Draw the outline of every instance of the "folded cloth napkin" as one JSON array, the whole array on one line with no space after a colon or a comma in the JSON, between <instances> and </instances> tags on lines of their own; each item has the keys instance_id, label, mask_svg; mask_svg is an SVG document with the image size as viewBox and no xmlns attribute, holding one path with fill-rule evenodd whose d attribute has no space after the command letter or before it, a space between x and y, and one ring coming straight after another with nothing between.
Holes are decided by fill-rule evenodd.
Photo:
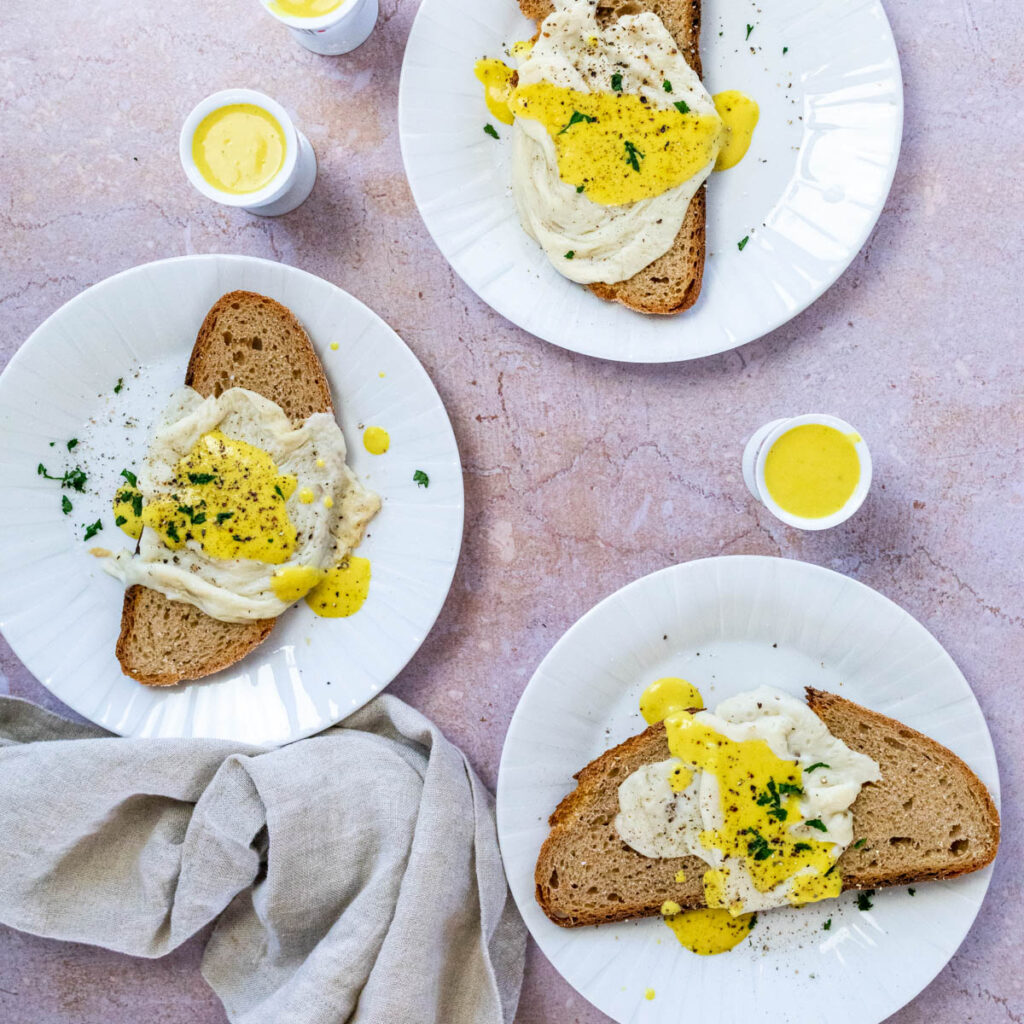
<instances>
[{"instance_id":1,"label":"folded cloth napkin","mask_svg":"<svg viewBox=\"0 0 1024 1024\"><path fill-rule=\"evenodd\" d=\"M152 958L168 953L214 919L218 920L201 962L204 976L224 1004L229 1019L240 1024L508 1024L514 1015L523 973L525 931L507 890L498 850L491 797L461 753L423 715L385 694L335 728L280 749L264 750L218 740L125 739L67 721L23 701L0 697L0 922L25 931Z\"/></svg>"}]
</instances>

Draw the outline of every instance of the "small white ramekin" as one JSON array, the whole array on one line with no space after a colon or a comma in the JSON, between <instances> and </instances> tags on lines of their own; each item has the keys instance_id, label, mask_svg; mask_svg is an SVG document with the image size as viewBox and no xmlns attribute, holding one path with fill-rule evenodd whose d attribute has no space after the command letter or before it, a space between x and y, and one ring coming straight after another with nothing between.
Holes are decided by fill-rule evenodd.
<instances>
[{"instance_id":1,"label":"small white ramekin","mask_svg":"<svg viewBox=\"0 0 1024 1024\"><path fill-rule=\"evenodd\" d=\"M743 478L751 494L783 522L796 528L813 531L828 529L848 520L862 505L870 489L872 478L872 462L868 447L859 431L845 421L827 414L807 414L802 416L781 418L765 424L752 435L745 447L742 460ZM854 445L860 464L860 478L851 496L839 510L827 517L807 518L794 515L779 506L771 496L765 483L765 464L769 452L778 439L792 429L805 424L818 424L832 427L846 434L856 435L859 439Z\"/></svg>"},{"instance_id":2,"label":"small white ramekin","mask_svg":"<svg viewBox=\"0 0 1024 1024\"><path fill-rule=\"evenodd\" d=\"M184 122L179 139L179 152L181 163L190 182L204 196L223 205L241 208L259 216L277 216L294 210L308 197L316 180L317 170L316 156L309 141L295 126L291 118L282 106L265 94L249 89L227 89L208 96L192 110ZM260 190L240 194L225 192L208 183L195 164L192 151L195 132L205 117L217 109L234 104L251 104L266 110L278 121L285 135L285 154L282 166L270 182Z\"/></svg>"},{"instance_id":3,"label":"small white ramekin","mask_svg":"<svg viewBox=\"0 0 1024 1024\"><path fill-rule=\"evenodd\" d=\"M288 27L297 41L309 50L322 55L340 55L354 50L368 38L376 23L379 7L378 0L345 0L335 10L315 18L300 18L281 13L273 9L271 0L261 0L263 7L277 20Z\"/></svg>"}]
</instances>

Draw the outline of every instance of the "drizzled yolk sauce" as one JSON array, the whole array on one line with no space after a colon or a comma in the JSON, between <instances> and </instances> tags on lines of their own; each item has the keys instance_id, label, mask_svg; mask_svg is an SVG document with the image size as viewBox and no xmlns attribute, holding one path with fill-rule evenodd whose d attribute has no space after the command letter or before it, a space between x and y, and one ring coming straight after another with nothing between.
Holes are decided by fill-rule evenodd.
<instances>
[{"instance_id":1,"label":"drizzled yolk sauce","mask_svg":"<svg viewBox=\"0 0 1024 1024\"><path fill-rule=\"evenodd\" d=\"M195 165L206 182L222 192L239 195L258 191L268 185L285 163L286 137L281 125L271 113L253 104L231 104L213 111L202 120L195 132L192 143L192 154Z\"/></svg>"},{"instance_id":2,"label":"drizzled yolk sauce","mask_svg":"<svg viewBox=\"0 0 1024 1024\"><path fill-rule=\"evenodd\" d=\"M589 200L604 205L621 205L654 197L686 182L715 159L722 125L718 117L655 107L633 94L578 92L543 81L516 88L511 95L509 105L514 116L541 121L554 142L561 180L583 190Z\"/></svg>"},{"instance_id":3,"label":"drizzled yolk sauce","mask_svg":"<svg viewBox=\"0 0 1024 1024\"><path fill-rule=\"evenodd\" d=\"M715 170L722 171L730 168L739 163L748 151L754 131L759 119L759 106L753 99L736 90L729 90L717 94L712 98L723 125L720 150L716 159Z\"/></svg>"},{"instance_id":4,"label":"drizzled yolk sauce","mask_svg":"<svg viewBox=\"0 0 1024 1024\"><path fill-rule=\"evenodd\" d=\"M555 144L560 178L584 193L591 201L604 205L620 205L655 197L690 180L714 159L716 171L735 166L747 152L760 113L756 102L737 91L722 92L713 98L719 116L698 114L682 107L656 107L632 93L610 92L585 93L544 82L514 87L515 71L497 59L482 59L475 64L475 75L484 86L486 104L492 116L509 125L518 117L541 121Z\"/></svg>"},{"instance_id":5,"label":"drizzled yolk sauce","mask_svg":"<svg viewBox=\"0 0 1024 1024\"><path fill-rule=\"evenodd\" d=\"M156 531L165 547L179 551L189 539L199 543L206 555L216 559L250 559L276 565L287 561L296 546L296 531L284 506L298 484L294 476L280 474L271 456L264 450L226 436L217 429L201 436L191 450L177 462L165 496L150 502L141 511L141 523Z\"/></svg>"},{"instance_id":6,"label":"drizzled yolk sauce","mask_svg":"<svg viewBox=\"0 0 1024 1024\"><path fill-rule=\"evenodd\" d=\"M314 18L330 13L342 5L343 0L275 0L267 6L274 12L288 16L303 18Z\"/></svg>"},{"instance_id":7,"label":"drizzled yolk sauce","mask_svg":"<svg viewBox=\"0 0 1024 1024\"><path fill-rule=\"evenodd\" d=\"M792 877L789 900L794 906L839 895L843 881L834 868L833 844L790 834L791 827L801 824L799 797L802 793L802 770L797 762L778 759L763 740L735 742L697 721L689 709L704 707L699 691L685 680L667 676L648 685L640 699L641 712L650 724L664 720L670 753L683 762L672 769L668 783L678 793L691 783L694 770L713 774L717 779L723 826L700 833L701 844L743 861L758 891L766 891ZM707 908L685 912L674 901L666 901L660 909L665 922L683 946L700 955L712 955L730 950L750 933L757 915L742 913L742 906L727 906L723 893L725 869L704 871L703 884ZM684 870L674 876L679 885L687 881Z\"/></svg>"},{"instance_id":8,"label":"drizzled yolk sauce","mask_svg":"<svg viewBox=\"0 0 1024 1024\"><path fill-rule=\"evenodd\" d=\"M801 824L799 798L802 794L802 770L798 762L778 758L764 740L732 741L684 711L671 714L665 721L669 751L690 768L715 775L722 819L722 827L701 832L701 845L742 862L759 892L766 892L793 877L788 899L794 906L840 895L842 876L834 870L834 844L790 831ZM709 908L723 908L735 915L742 913L742 905L729 905L723 893L728 869L708 869L703 876L704 895Z\"/></svg>"},{"instance_id":9,"label":"drizzled yolk sauce","mask_svg":"<svg viewBox=\"0 0 1024 1024\"><path fill-rule=\"evenodd\" d=\"M703 709L704 705L702 697L697 688L685 680L677 677L664 677L653 682L644 691L640 699L640 712L646 722L652 724L662 721L672 712L694 709Z\"/></svg>"},{"instance_id":10,"label":"drizzled yolk sauce","mask_svg":"<svg viewBox=\"0 0 1024 1024\"><path fill-rule=\"evenodd\" d=\"M348 617L360 609L367 598L371 579L371 566L368 559L350 555L338 566L328 571L323 578L306 596L306 601L316 614L325 617Z\"/></svg>"},{"instance_id":11,"label":"drizzled yolk sauce","mask_svg":"<svg viewBox=\"0 0 1024 1024\"><path fill-rule=\"evenodd\" d=\"M370 453L376 455L380 455L386 453L390 445L390 437L387 431L380 427L375 426L371 426L364 431L363 438L363 443L366 450Z\"/></svg>"},{"instance_id":12,"label":"drizzled yolk sauce","mask_svg":"<svg viewBox=\"0 0 1024 1024\"><path fill-rule=\"evenodd\" d=\"M749 935L756 918L755 914L734 916L724 909L705 908L682 913L678 905L670 902L662 906L662 913L665 923L672 931L681 945L699 955L713 955L726 952L734 947Z\"/></svg>"},{"instance_id":13,"label":"drizzled yolk sauce","mask_svg":"<svg viewBox=\"0 0 1024 1024\"><path fill-rule=\"evenodd\" d=\"M289 566L276 572L271 580L272 590L279 600L290 603L297 601L308 594L325 577L325 572L314 566L303 566Z\"/></svg>"},{"instance_id":14,"label":"drizzled yolk sauce","mask_svg":"<svg viewBox=\"0 0 1024 1024\"><path fill-rule=\"evenodd\" d=\"M772 446L767 455L764 469L765 485L772 499L786 512L804 518L823 518L838 512L851 498L860 479L860 461L855 445L861 438L823 424L804 424L787 431Z\"/></svg>"}]
</instances>

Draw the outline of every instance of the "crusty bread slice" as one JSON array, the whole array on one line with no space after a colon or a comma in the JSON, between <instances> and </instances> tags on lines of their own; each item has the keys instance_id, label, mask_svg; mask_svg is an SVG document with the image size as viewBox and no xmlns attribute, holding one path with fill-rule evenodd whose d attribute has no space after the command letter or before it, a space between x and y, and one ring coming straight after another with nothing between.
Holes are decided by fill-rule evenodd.
<instances>
[{"instance_id":1,"label":"crusty bread slice","mask_svg":"<svg viewBox=\"0 0 1024 1024\"><path fill-rule=\"evenodd\" d=\"M866 840L858 850L850 846L838 861L845 889L875 888L952 877L981 869L994 859L999 841L999 817L988 791L962 760L935 741L895 721L835 695L807 689L808 705L845 744L874 758L880 765L882 781L865 785L853 805L854 837ZM566 796L550 817L551 832L541 848L535 871L536 899L549 918L565 928L656 915L667 899L688 910L703 906L702 876L706 866L699 858L646 858L623 843L615 829L619 784L640 765L670 758L663 724L658 724L601 755L577 774L577 788ZM685 882L675 882L677 871L685 871Z\"/></svg>"},{"instance_id":2,"label":"crusty bread slice","mask_svg":"<svg viewBox=\"0 0 1024 1024\"><path fill-rule=\"evenodd\" d=\"M244 387L261 394L280 405L295 424L316 412L332 412L330 391L322 365L305 331L290 310L272 299L252 292L235 291L225 295L212 306L199 330L184 381L203 396L218 395L232 387ZM173 601L146 587L132 586L126 590L116 654L125 674L147 685L163 686L200 678L236 663L267 638L276 620L268 619L239 624L219 622L188 603Z\"/></svg>"},{"instance_id":3,"label":"crusty bread slice","mask_svg":"<svg viewBox=\"0 0 1024 1024\"><path fill-rule=\"evenodd\" d=\"M658 314L675 314L693 306L700 295L705 259L706 188L702 185L693 198L671 249L627 280L612 284L593 284L588 287L602 299L619 302L639 312ZM698 76L703 75L699 47L701 16L701 0L609 0L599 5L599 19L604 23L617 20L620 16L650 11L658 15L675 40L688 63ZM525 16L540 22L553 10L550 0L519 0L520 9Z\"/></svg>"}]
</instances>

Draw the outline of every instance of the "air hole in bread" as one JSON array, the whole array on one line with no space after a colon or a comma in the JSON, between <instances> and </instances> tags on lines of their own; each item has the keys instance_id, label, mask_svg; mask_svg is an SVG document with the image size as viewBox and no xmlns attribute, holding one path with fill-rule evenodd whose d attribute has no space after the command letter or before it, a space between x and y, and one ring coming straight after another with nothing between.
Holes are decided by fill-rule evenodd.
<instances>
[{"instance_id":1,"label":"air hole in bread","mask_svg":"<svg viewBox=\"0 0 1024 1024\"><path fill-rule=\"evenodd\" d=\"M557 869L553 869L550 876L548 884L551 889L557 889L559 885L559 880L558 876Z\"/></svg>"},{"instance_id":2,"label":"air hole in bread","mask_svg":"<svg viewBox=\"0 0 1024 1024\"><path fill-rule=\"evenodd\" d=\"M913 840L909 837L895 836L888 839L891 846L913 846Z\"/></svg>"},{"instance_id":3,"label":"air hole in bread","mask_svg":"<svg viewBox=\"0 0 1024 1024\"><path fill-rule=\"evenodd\" d=\"M253 350L258 351L262 350L263 346L262 338L257 336L252 338L250 342L250 346Z\"/></svg>"},{"instance_id":4,"label":"air hole in bread","mask_svg":"<svg viewBox=\"0 0 1024 1024\"><path fill-rule=\"evenodd\" d=\"M898 750L905 750L907 746L890 736L886 736L885 741L888 745Z\"/></svg>"},{"instance_id":5,"label":"air hole in bread","mask_svg":"<svg viewBox=\"0 0 1024 1024\"><path fill-rule=\"evenodd\" d=\"M969 846L969 839L957 839L949 846L950 852L958 856L965 854Z\"/></svg>"},{"instance_id":6,"label":"air hole in bread","mask_svg":"<svg viewBox=\"0 0 1024 1024\"><path fill-rule=\"evenodd\" d=\"M949 833L950 837L955 837L959 835L961 831L961 827L959 824L955 824L950 828Z\"/></svg>"},{"instance_id":7,"label":"air hole in bread","mask_svg":"<svg viewBox=\"0 0 1024 1024\"><path fill-rule=\"evenodd\" d=\"M618 776L619 772L619 768L620 767L616 766L609 769L608 773L609 777L613 778Z\"/></svg>"},{"instance_id":8,"label":"air hole in bread","mask_svg":"<svg viewBox=\"0 0 1024 1024\"><path fill-rule=\"evenodd\" d=\"M230 331L225 330L222 334L223 341L229 345L233 342L233 336Z\"/></svg>"},{"instance_id":9,"label":"air hole in bread","mask_svg":"<svg viewBox=\"0 0 1024 1024\"><path fill-rule=\"evenodd\" d=\"M235 302L231 304L231 308L236 310L240 309L240 304L237 302Z\"/></svg>"},{"instance_id":10,"label":"air hole in bread","mask_svg":"<svg viewBox=\"0 0 1024 1024\"><path fill-rule=\"evenodd\" d=\"M236 363L240 363L244 362L244 350L240 349L236 349L233 354L233 361Z\"/></svg>"},{"instance_id":11,"label":"air hole in bread","mask_svg":"<svg viewBox=\"0 0 1024 1024\"><path fill-rule=\"evenodd\" d=\"M902 807L904 811L910 811L913 805L913 797L909 797L904 803L903 801Z\"/></svg>"}]
</instances>

